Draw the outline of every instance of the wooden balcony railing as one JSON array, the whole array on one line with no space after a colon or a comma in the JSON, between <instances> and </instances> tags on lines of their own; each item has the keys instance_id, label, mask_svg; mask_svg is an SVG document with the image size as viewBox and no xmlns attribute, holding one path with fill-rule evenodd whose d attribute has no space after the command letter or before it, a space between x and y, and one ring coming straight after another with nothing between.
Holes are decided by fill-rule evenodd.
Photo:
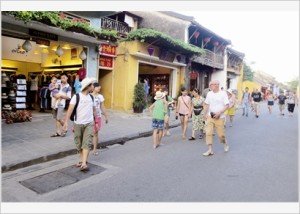
<instances>
[{"instance_id":1,"label":"wooden balcony railing","mask_svg":"<svg viewBox=\"0 0 300 214\"><path fill-rule=\"evenodd\" d=\"M199 63L212 67L220 69L224 69L224 63L223 59L224 59L222 55L215 54L215 53L209 50L205 49L204 48L205 54L201 55L194 59L195 62Z\"/></svg>"},{"instance_id":2,"label":"wooden balcony railing","mask_svg":"<svg viewBox=\"0 0 300 214\"><path fill-rule=\"evenodd\" d=\"M130 29L128 25L122 22L117 21L106 17L102 17L104 18L101 18L101 28L105 29L114 30L115 30L122 35L127 35L128 32L129 34Z\"/></svg>"},{"instance_id":3,"label":"wooden balcony railing","mask_svg":"<svg viewBox=\"0 0 300 214\"><path fill-rule=\"evenodd\" d=\"M90 24L90 20L86 18L76 15L72 13L66 12L60 12L59 14L62 19L68 19L74 22L80 22Z\"/></svg>"},{"instance_id":4,"label":"wooden balcony railing","mask_svg":"<svg viewBox=\"0 0 300 214\"><path fill-rule=\"evenodd\" d=\"M235 73L239 75L241 73L240 69L241 71L241 66L237 63L228 61L227 66L227 70Z\"/></svg>"}]
</instances>

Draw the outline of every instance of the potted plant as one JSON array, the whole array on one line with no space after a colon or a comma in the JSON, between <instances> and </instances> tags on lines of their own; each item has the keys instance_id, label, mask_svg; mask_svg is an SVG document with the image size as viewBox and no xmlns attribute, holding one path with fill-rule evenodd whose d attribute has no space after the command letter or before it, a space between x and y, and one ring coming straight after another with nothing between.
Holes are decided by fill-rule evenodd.
<instances>
[{"instance_id":1,"label":"potted plant","mask_svg":"<svg viewBox=\"0 0 300 214\"><path fill-rule=\"evenodd\" d=\"M146 107L146 93L145 95L144 87L143 83L137 83L135 86L134 91L133 108L134 113L142 113L144 108Z\"/></svg>"}]
</instances>

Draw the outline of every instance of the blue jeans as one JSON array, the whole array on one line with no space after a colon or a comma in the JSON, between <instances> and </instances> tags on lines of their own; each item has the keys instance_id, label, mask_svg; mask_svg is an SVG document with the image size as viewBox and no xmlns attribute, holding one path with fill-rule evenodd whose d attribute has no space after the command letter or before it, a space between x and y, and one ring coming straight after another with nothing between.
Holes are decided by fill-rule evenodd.
<instances>
[{"instance_id":1,"label":"blue jeans","mask_svg":"<svg viewBox=\"0 0 300 214\"><path fill-rule=\"evenodd\" d=\"M249 102L244 102L243 105L243 115L247 114L245 115L248 116L250 104Z\"/></svg>"}]
</instances>

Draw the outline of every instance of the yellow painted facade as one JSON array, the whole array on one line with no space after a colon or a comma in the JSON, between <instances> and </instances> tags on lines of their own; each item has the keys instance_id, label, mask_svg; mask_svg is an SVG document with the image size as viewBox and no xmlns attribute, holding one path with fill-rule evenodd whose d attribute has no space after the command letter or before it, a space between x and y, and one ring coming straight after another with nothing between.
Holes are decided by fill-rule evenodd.
<instances>
[{"instance_id":1,"label":"yellow painted facade","mask_svg":"<svg viewBox=\"0 0 300 214\"><path fill-rule=\"evenodd\" d=\"M102 92L106 100L104 105L108 108L111 108L116 110L127 111L131 111L132 107L134 91L134 86L138 83L139 77L139 64L140 62L152 64L163 67L171 68L174 70L173 75L174 80L172 84L176 85L172 88L178 92L180 86L184 81L184 76L185 68L177 64L169 62L165 62L157 58L159 53L159 48L152 45L155 49L153 56L153 59L149 59L149 55L146 47L150 45L149 44L136 41L130 41L128 42L121 42L118 47L117 52L117 58L115 59L113 71L106 71L106 74L104 75L102 70L100 70L99 81L102 86ZM141 54L146 57L140 57L135 54Z\"/></svg>"},{"instance_id":2,"label":"yellow painted facade","mask_svg":"<svg viewBox=\"0 0 300 214\"><path fill-rule=\"evenodd\" d=\"M237 86L238 94L238 100L241 100L242 98L243 93L244 89L243 84L243 64L240 69L240 75L238 77L238 82Z\"/></svg>"},{"instance_id":3,"label":"yellow painted facade","mask_svg":"<svg viewBox=\"0 0 300 214\"><path fill-rule=\"evenodd\" d=\"M243 90L247 87L249 88L249 92L253 92L254 89L258 89L260 90L262 86L262 85L256 82L248 81L244 81L242 85L243 85Z\"/></svg>"},{"instance_id":4,"label":"yellow painted facade","mask_svg":"<svg viewBox=\"0 0 300 214\"><path fill-rule=\"evenodd\" d=\"M16 74L24 74L27 78L28 76L28 72L38 72L42 71L41 65L37 63L22 62L18 61L10 60L2 60L1 63L1 67L17 68L17 70Z\"/></svg>"}]
</instances>

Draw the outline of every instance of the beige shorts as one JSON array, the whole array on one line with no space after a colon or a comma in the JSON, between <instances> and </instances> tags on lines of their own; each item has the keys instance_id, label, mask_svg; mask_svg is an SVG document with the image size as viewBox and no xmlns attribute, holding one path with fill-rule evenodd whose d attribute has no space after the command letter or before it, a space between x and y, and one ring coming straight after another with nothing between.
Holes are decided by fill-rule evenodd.
<instances>
[{"instance_id":1,"label":"beige shorts","mask_svg":"<svg viewBox=\"0 0 300 214\"><path fill-rule=\"evenodd\" d=\"M76 148L78 152L83 149L87 149L87 150L91 149L93 140L94 130L94 123L91 123L87 124L74 124L74 141Z\"/></svg>"},{"instance_id":2,"label":"beige shorts","mask_svg":"<svg viewBox=\"0 0 300 214\"><path fill-rule=\"evenodd\" d=\"M64 108L62 107L57 107L59 108L55 109L52 110L53 114L53 118L57 120L63 120L64 118Z\"/></svg>"},{"instance_id":3,"label":"beige shorts","mask_svg":"<svg viewBox=\"0 0 300 214\"><path fill-rule=\"evenodd\" d=\"M282 111L285 109L285 104L279 104L279 108L281 112Z\"/></svg>"}]
</instances>

